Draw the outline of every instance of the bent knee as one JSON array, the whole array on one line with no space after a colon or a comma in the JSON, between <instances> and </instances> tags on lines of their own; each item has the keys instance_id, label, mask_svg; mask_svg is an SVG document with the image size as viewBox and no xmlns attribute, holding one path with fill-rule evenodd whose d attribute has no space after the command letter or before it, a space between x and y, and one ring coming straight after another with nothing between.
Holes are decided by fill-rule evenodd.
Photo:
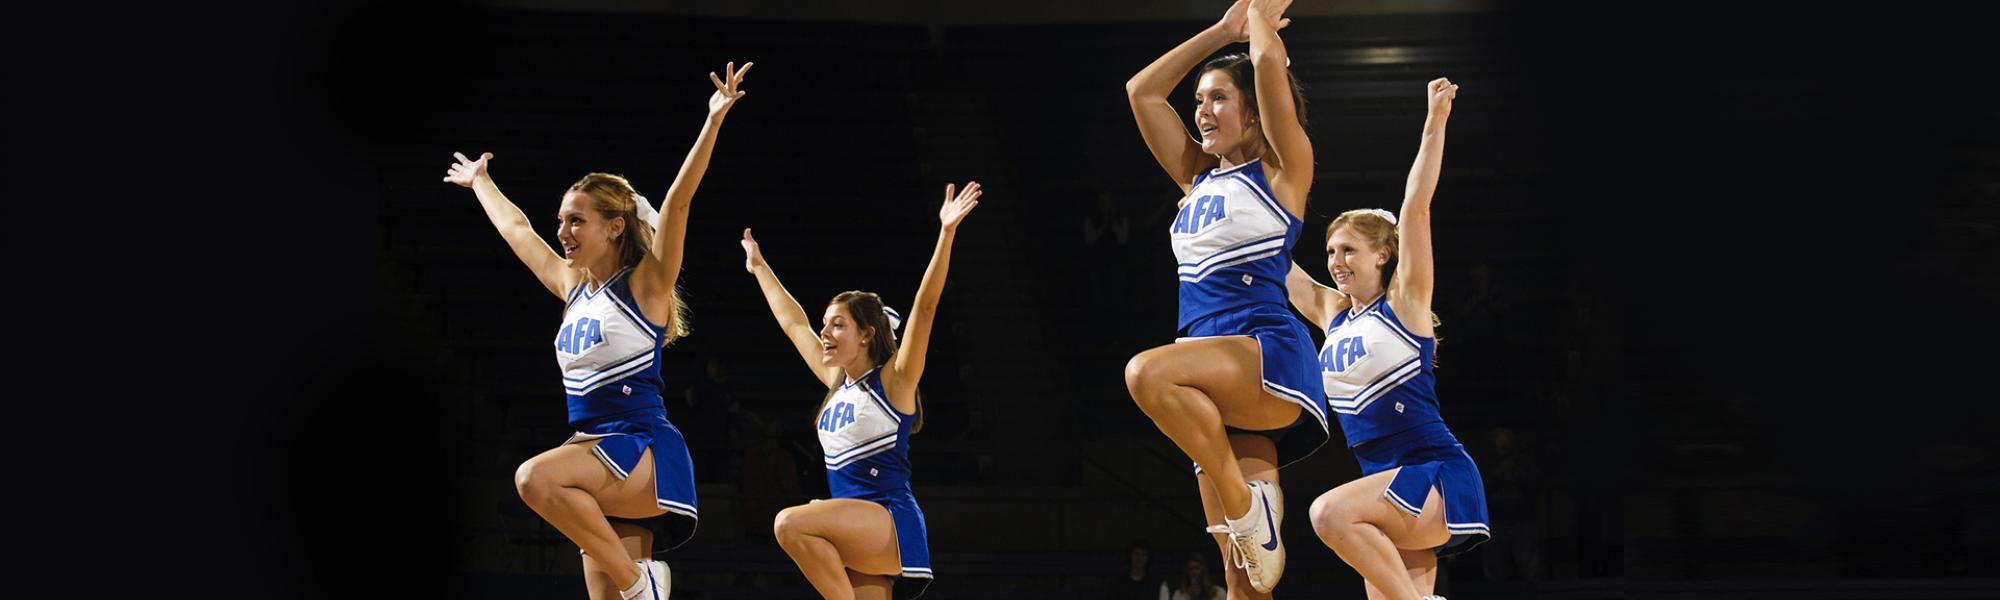
<instances>
[{"instance_id":1,"label":"bent knee","mask_svg":"<svg viewBox=\"0 0 2000 600\"><path fill-rule=\"evenodd\" d=\"M1324 532L1333 531L1345 526L1361 522L1360 510L1349 501L1343 501L1341 496L1329 492L1318 497L1309 508L1309 518L1315 530Z\"/></svg>"},{"instance_id":2,"label":"bent knee","mask_svg":"<svg viewBox=\"0 0 2000 600\"><path fill-rule=\"evenodd\" d=\"M1150 387L1153 381L1158 375L1157 362L1143 353L1130 358L1124 369L1124 379L1129 392L1133 393L1135 400L1143 401L1140 396L1141 391Z\"/></svg>"},{"instance_id":3,"label":"bent knee","mask_svg":"<svg viewBox=\"0 0 2000 600\"><path fill-rule=\"evenodd\" d=\"M781 510L773 520L773 536L782 543L795 539L806 534L806 519L801 517L803 506L795 506Z\"/></svg>"},{"instance_id":4,"label":"bent knee","mask_svg":"<svg viewBox=\"0 0 2000 600\"><path fill-rule=\"evenodd\" d=\"M1149 350L1133 357L1128 362L1125 369L1125 381L1128 389L1135 401L1144 407L1161 399L1159 391L1179 385L1187 384L1181 371L1171 366L1171 362Z\"/></svg>"},{"instance_id":5,"label":"bent knee","mask_svg":"<svg viewBox=\"0 0 2000 600\"><path fill-rule=\"evenodd\" d=\"M532 459L523 463L517 468L514 478L514 484L519 496L525 500L541 497L545 492L545 477L538 468L537 463Z\"/></svg>"}]
</instances>

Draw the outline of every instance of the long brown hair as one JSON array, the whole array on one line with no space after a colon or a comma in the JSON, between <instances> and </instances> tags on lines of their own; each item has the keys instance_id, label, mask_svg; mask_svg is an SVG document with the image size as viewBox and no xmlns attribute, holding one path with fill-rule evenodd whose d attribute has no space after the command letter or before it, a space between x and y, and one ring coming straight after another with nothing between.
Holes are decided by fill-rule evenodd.
<instances>
[{"instance_id":1,"label":"long brown hair","mask_svg":"<svg viewBox=\"0 0 2000 600\"><path fill-rule=\"evenodd\" d=\"M584 194L593 199L595 210L607 221L622 219L626 226L617 240L620 268L634 267L650 253L652 237L655 233L651 224L640 218L637 213L638 194L626 179L619 175L593 172L586 175L568 188L568 192ZM670 298L671 307L663 333L663 346L688 335L689 314L677 281Z\"/></svg>"},{"instance_id":2,"label":"long brown hair","mask_svg":"<svg viewBox=\"0 0 2000 600\"><path fill-rule=\"evenodd\" d=\"M868 358L871 364L878 368L892 360L898 349L898 342L894 326L890 320L880 296L874 293L861 291L847 291L836 295L828 304L841 306L848 316L861 327L870 331L869 338ZM915 395L916 402L915 423L912 428L913 434L921 430L924 423L920 389ZM818 412L824 411L826 404L841 387L836 383L823 399Z\"/></svg>"},{"instance_id":3,"label":"long brown hair","mask_svg":"<svg viewBox=\"0 0 2000 600\"><path fill-rule=\"evenodd\" d=\"M1246 53L1233 53L1214 58L1203 64L1196 77L1218 69L1229 75L1240 92L1250 115L1255 116L1259 113L1255 77L1254 63ZM1301 81L1291 69L1285 68L1285 72L1292 98L1296 119L1303 130L1308 126L1305 92ZM1260 144L1266 151L1270 147L1260 128L1255 130ZM1289 164L1279 166L1290 168Z\"/></svg>"}]
</instances>

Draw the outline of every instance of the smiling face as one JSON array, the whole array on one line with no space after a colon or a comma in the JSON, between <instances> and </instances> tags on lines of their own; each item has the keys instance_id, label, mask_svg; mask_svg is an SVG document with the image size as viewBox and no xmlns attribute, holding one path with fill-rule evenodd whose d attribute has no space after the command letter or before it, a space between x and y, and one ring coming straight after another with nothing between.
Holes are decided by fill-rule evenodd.
<instances>
[{"instance_id":1,"label":"smiling face","mask_svg":"<svg viewBox=\"0 0 2000 600\"><path fill-rule=\"evenodd\" d=\"M873 330L864 324L852 318L843 302L831 302L826 308L822 318L823 326L818 332L822 347L822 366L847 368L850 376L857 376L866 371L867 367L856 367L868 362L870 346L873 341Z\"/></svg>"},{"instance_id":2,"label":"smiling face","mask_svg":"<svg viewBox=\"0 0 2000 600\"><path fill-rule=\"evenodd\" d=\"M1350 296L1365 298L1371 298L1381 291L1383 270L1389 261L1390 251L1361 233L1354 227L1344 223L1335 226L1329 236L1326 244L1327 268L1338 290Z\"/></svg>"},{"instance_id":3,"label":"smiling face","mask_svg":"<svg viewBox=\"0 0 2000 600\"><path fill-rule=\"evenodd\" d=\"M1203 152L1212 155L1227 155L1236 153L1262 134L1254 128L1254 102L1237 84L1228 71L1221 69L1212 69L1202 73L1197 83L1195 120Z\"/></svg>"},{"instance_id":4,"label":"smiling face","mask_svg":"<svg viewBox=\"0 0 2000 600\"><path fill-rule=\"evenodd\" d=\"M627 180L618 175L593 172L585 175L565 191L559 212L561 223L558 234L565 256L572 268L588 271L594 279L608 277L620 267L634 266L646 256L651 240L651 226L639 218L637 212L638 197Z\"/></svg>"},{"instance_id":5,"label":"smiling face","mask_svg":"<svg viewBox=\"0 0 2000 600\"><path fill-rule=\"evenodd\" d=\"M564 197L559 209L558 218L560 223L556 234L569 268L582 269L603 263L607 258L615 259L618 255L617 238L624 233L623 218L606 219L596 208L596 201L588 194L571 190Z\"/></svg>"}]
</instances>

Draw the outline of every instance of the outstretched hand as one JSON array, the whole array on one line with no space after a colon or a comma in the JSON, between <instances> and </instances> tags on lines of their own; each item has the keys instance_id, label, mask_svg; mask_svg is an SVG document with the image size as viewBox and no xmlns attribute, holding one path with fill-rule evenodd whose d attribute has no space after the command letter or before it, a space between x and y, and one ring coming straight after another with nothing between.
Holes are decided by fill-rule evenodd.
<instances>
[{"instance_id":1,"label":"outstretched hand","mask_svg":"<svg viewBox=\"0 0 2000 600\"><path fill-rule=\"evenodd\" d=\"M712 71L709 75L716 88L708 102L709 114L718 116L724 114L732 107L736 100L747 95L747 91L741 90L740 86L745 75L754 62L745 63L742 69L735 69L735 62L730 62L726 65L723 77L719 77Z\"/></svg>"},{"instance_id":2,"label":"outstretched hand","mask_svg":"<svg viewBox=\"0 0 2000 600\"><path fill-rule=\"evenodd\" d=\"M489 160L494 156L490 152L482 154L478 160L471 160L461 153L453 152L457 162L450 166L443 181L469 188L473 186L476 179L487 177L486 172Z\"/></svg>"},{"instance_id":3,"label":"outstretched hand","mask_svg":"<svg viewBox=\"0 0 2000 600\"><path fill-rule=\"evenodd\" d=\"M1290 24L1290 19L1284 17L1284 12L1292 5L1292 0L1250 0L1248 10L1255 11L1254 15L1246 14L1246 27L1243 42L1248 40L1247 21L1251 18L1260 18L1271 25L1273 31L1281 30Z\"/></svg>"},{"instance_id":4,"label":"outstretched hand","mask_svg":"<svg viewBox=\"0 0 2000 600\"><path fill-rule=\"evenodd\" d=\"M746 254L746 261L745 265L746 271L754 274L757 268L766 265L761 253L760 246L753 236L750 228L745 228L741 242Z\"/></svg>"},{"instance_id":5,"label":"outstretched hand","mask_svg":"<svg viewBox=\"0 0 2000 600\"><path fill-rule=\"evenodd\" d=\"M954 231L964 217L972 211L978 204L978 198L984 193L977 181L972 181L962 190L957 190L954 184L948 184L944 194L945 201L940 210L939 215L943 229L950 231Z\"/></svg>"},{"instance_id":6,"label":"outstretched hand","mask_svg":"<svg viewBox=\"0 0 2000 600\"><path fill-rule=\"evenodd\" d=\"M1248 22L1248 11L1252 4L1252 0L1237 0L1230 7L1216 26L1229 33L1233 42L1242 43L1249 41ZM1280 18L1275 21L1274 30L1281 30L1290 25L1290 19ZM1278 16L1282 17L1282 7L1278 11Z\"/></svg>"}]
</instances>

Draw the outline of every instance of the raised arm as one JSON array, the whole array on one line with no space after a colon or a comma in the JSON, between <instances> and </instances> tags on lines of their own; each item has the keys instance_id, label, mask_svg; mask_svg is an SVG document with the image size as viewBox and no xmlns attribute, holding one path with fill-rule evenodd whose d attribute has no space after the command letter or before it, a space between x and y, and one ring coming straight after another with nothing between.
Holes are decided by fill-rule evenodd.
<instances>
[{"instance_id":1,"label":"raised arm","mask_svg":"<svg viewBox=\"0 0 2000 600\"><path fill-rule=\"evenodd\" d=\"M461 153L453 152L457 162L450 167L443 181L471 188L490 220L517 256L536 276L549 291L559 299L566 297L566 291L576 283L576 273L568 268L565 260L560 256L533 230L529 220L521 210L504 196L487 172L492 153L483 153L477 161L469 159Z\"/></svg>"},{"instance_id":2,"label":"raised arm","mask_svg":"<svg viewBox=\"0 0 2000 600\"><path fill-rule=\"evenodd\" d=\"M725 69L726 81L712 72L708 75L717 88L709 99L707 117L694 145L684 160L660 207L648 260L642 260L633 273L634 293L644 314L669 318L675 313L672 292L681 270L687 221L692 198L705 174L724 117L735 101L748 93L738 89L744 75L753 63L747 63L738 71L731 62ZM669 331L674 328L672 323L667 323Z\"/></svg>"},{"instance_id":3,"label":"raised arm","mask_svg":"<svg viewBox=\"0 0 2000 600\"><path fill-rule=\"evenodd\" d=\"M1193 176L1216 165L1219 159L1201 151L1199 142L1193 138L1185 123L1171 105L1167 97L1179 82L1205 58L1231 43L1241 41L1248 0L1237 0L1222 19L1174 48L1150 64L1126 83L1128 100L1145 143L1161 166L1185 193L1191 186Z\"/></svg>"},{"instance_id":4,"label":"raised arm","mask_svg":"<svg viewBox=\"0 0 2000 600\"><path fill-rule=\"evenodd\" d=\"M1351 300L1337 289L1320 284L1312 278L1297 264L1293 262L1287 275L1286 284L1288 298L1295 308L1323 331L1329 327L1334 316L1350 306Z\"/></svg>"},{"instance_id":5,"label":"raised arm","mask_svg":"<svg viewBox=\"0 0 2000 600\"><path fill-rule=\"evenodd\" d=\"M893 368L887 371L889 400L897 410L907 413L916 411L916 388L925 367L928 344L940 298L946 282L952 246L958 225L978 204L978 198L984 193L976 180L955 193L955 186L948 184L945 193L945 200L939 214L941 224L940 233L933 255L920 284L893 362Z\"/></svg>"},{"instance_id":6,"label":"raised arm","mask_svg":"<svg viewBox=\"0 0 2000 600\"><path fill-rule=\"evenodd\" d=\"M824 366L820 359L823 349L820 339L810 323L808 315L783 286L761 254L761 250L750 229L745 228L741 242L746 254L746 270L755 276L766 301L782 330L799 354L823 385L830 388L840 381L840 368Z\"/></svg>"},{"instance_id":7,"label":"raised arm","mask_svg":"<svg viewBox=\"0 0 2000 600\"><path fill-rule=\"evenodd\" d=\"M1446 125L1458 87L1445 78L1439 78L1427 84L1428 110L1418 154L1407 179L1405 195L1399 214L1400 239L1393 301L1399 314L1412 315L1403 319L1415 334L1432 335L1430 319L1413 317L1431 312L1434 277L1434 259L1432 251L1430 206L1439 177L1445 141Z\"/></svg>"},{"instance_id":8,"label":"raised arm","mask_svg":"<svg viewBox=\"0 0 2000 600\"><path fill-rule=\"evenodd\" d=\"M1314 158L1310 140L1300 123L1293 99L1288 54L1277 32L1290 23L1283 15L1292 0L1252 0L1247 13L1247 28L1251 60L1254 67L1261 129L1270 145L1269 154L1275 157L1276 175L1272 184L1281 202L1295 214L1304 214L1307 193L1313 180Z\"/></svg>"}]
</instances>

